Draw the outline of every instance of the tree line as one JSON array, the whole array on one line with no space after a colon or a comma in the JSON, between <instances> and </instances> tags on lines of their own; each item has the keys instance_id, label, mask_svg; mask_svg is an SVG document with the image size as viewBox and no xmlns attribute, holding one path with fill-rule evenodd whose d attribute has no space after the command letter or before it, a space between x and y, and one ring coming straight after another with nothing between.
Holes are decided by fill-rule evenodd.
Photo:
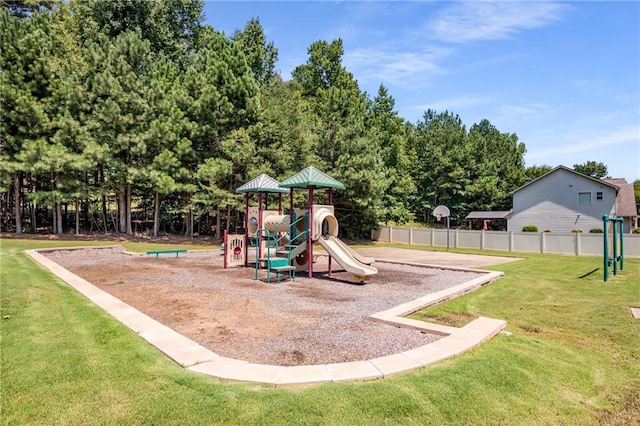
<instances>
[{"instance_id":1,"label":"tree line","mask_svg":"<svg viewBox=\"0 0 640 426\"><path fill-rule=\"evenodd\" d=\"M468 128L454 112L427 110L417 123L410 123L398 115L393 98L383 84L373 97L359 88L356 78L342 65L343 41L315 41L308 49L307 61L295 68L288 81L275 70L279 51L267 38L258 18L250 19L244 28L228 36L203 23L202 0L95 0L43 1L0 1L0 101L2 116L0 123L0 229L5 232L35 232L40 228L63 232L174 233L209 233L240 225L243 200L233 190L263 172L281 181L311 164L345 184L346 189L334 195L335 212L347 237L362 237L382 222L406 223L415 220L429 220L431 210L441 203L451 207L453 223L460 223L470 210L507 210L511 204L510 192L548 166L524 168L525 146L515 134L501 132L486 119Z\"/></svg>"}]
</instances>

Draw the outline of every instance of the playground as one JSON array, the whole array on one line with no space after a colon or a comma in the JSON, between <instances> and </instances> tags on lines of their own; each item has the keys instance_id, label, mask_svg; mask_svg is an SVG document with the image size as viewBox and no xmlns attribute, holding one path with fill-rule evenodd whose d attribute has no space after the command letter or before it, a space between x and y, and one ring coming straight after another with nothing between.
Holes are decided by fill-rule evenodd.
<instances>
[{"instance_id":1,"label":"playground","mask_svg":"<svg viewBox=\"0 0 640 426\"><path fill-rule=\"evenodd\" d=\"M223 356L264 364L290 366L355 361L393 354L433 342L443 336L376 322L368 318L372 314L476 278L480 273L376 262L378 273L375 279L363 285L353 282L351 274L337 268L329 278L327 257L319 256L313 278L300 277L294 281L267 284L264 280L255 280L253 268L223 268L223 260L218 250L191 251L178 257L128 254L120 247L43 252L46 256L110 294L185 336ZM423 263L444 263L443 253L424 252L417 258L415 251L389 248L369 248L362 251L377 258L402 259ZM445 254L449 261L469 268L513 261L515 258Z\"/></svg>"},{"instance_id":2,"label":"playground","mask_svg":"<svg viewBox=\"0 0 640 426\"><path fill-rule=\"evenodd\" d=\"M435 294L448 293L446 299L460 294L457 287L493 281L484 272L468 268L506 262L514 259L461 260L460 255L441 257L437 260L422 259L414 253L395 253L390 248L355 251L338 238L339 228L332 201L334 189L344 189L344 185L311 166L281 183L263 173L235 190L245 197L244 234L225 235L220 249L194 251L178 248L149 249L145 254L130 253L118 246L46 252L50 259L163 325L220 356L255 364L287 367L355 362L382 358L426 346L455 332L436 324L427 326L412 324L401 317L440 300ZM613 257L605 260L605 281L609 262L622 265L622 249L618 257L615 227L612 237ZM306 209L294 206L294 188L304 189L307 193ZM329 190L321 205L314 203L314 190ZM284 215L282 196L289 193L289 211ZM605 215L605 254L607 250L607 219ZM454 258L473 264L456 264Z\"/></svg>"},{"instance_id":3,"label":"playground","mask_svg":"<svg viewBox=\"0 0 640 426\"><path fill-rule=\"evenodd\" d=\"M496 278L478 270L451 268L453 262L442 259L436 262L404 257L387 248L362 253L352 249L338 238L338 224L332 203L332 191L345 186L314 168L310 167L281 183L264 174L238 188L236 192L245 194L245 234L225 235L221 250L190 251L170 248L148 251L144 254L129 253L117 246L76 250L57 250L45 252L47 257L130 306L219 355L258 364L294 366L352 362L384 357L427 345L452 332L448 329L431 329L421 326L396 326L399 318L426 305L417 299L450 289L449 294L457 294L456 286L481 285ZM306 209L296 209L293 202L293 188L304 188L307 193ZM329 189L324 204L314 204L314 189ZM290 201L289 214L283 214L282 195L288 193ZM405 313L393 313L398 305L412 305ZM268 203L269 194L277 194L277 209ZM257 206L250 206L250 193L257 194ZM469 266L487 265L486 260ZM428 263L444 265L427 267Z\"/></svg>"}]
</instances>

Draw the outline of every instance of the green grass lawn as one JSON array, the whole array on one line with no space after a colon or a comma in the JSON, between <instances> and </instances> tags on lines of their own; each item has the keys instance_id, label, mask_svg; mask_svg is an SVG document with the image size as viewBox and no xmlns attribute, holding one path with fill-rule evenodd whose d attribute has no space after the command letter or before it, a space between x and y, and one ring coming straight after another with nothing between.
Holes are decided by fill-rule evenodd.
<instances>
[{"instance_id":1,"label":"green grass lawn","mask_svg":"<svg viewBox=\"0 0 640 426\"><path fill-rule=\"evenodd\" d=\"M490 268L505 272L505 277L469 295L414 314L415 318L461 319L482 316L507 320L507 335L500 335L480 347L448 361L382 380L279 389L256 384L226 383L182 369L65 284L32 262L22 251L31 248L74 245L70 242L0 239L0 315L0 382L1 424L5 424L347 424L640 424L640 319L633 319L627 307L640 305L640 260L625 259L625 270L604 284L602 277L601 263L601 258L522 254L525 260ZM124 243L129 250L140 252L162 246L149 244Z\"/></svg>"}]
</instances>

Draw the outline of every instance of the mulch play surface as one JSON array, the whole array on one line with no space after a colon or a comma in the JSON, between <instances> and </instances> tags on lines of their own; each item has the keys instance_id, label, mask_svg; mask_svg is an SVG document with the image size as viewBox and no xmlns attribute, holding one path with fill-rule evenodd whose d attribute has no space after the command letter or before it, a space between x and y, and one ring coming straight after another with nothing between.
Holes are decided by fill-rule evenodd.
<instances>
[{"instance_id":1,"label":"mulch play surface","mask_svg":"<svg viewBox=\"0 0 640 426\"><path fill-rule=\"evenodd\" d=\"M144 313L219 354L256 363L280 365L306 365L363 360L396 353L430 343L441 337L372 321L368 317L372 314L436 291L468 281L478 276L476 272L456 271L377 262L378 274L363 285L345 271L336 271L328 277L326 261L322 258L314 265L316 272L311 280L301 272L295 282L286 281L268 284L264 281L266 270L259 271L259 280L255 280L255 268L223 269L220 250L192 251L177 258L173 255L152 256L127 254L121 247L107 249L62 250L43 253L63 266ZM382 252L398 260L401 252L385 248Z\"/></svg>"}]
</instances>

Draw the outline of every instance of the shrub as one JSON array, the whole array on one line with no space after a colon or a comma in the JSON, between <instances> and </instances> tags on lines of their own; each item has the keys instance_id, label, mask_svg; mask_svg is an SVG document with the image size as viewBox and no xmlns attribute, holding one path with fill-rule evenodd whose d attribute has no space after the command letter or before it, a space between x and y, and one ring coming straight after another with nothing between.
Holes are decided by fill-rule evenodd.
<instances>
[{"instance_id":1,"label":"shrub","mask_svg":"<svg viewBox=\"0 0 640 426\"><path fill-rule=\"evenodd\" d=\"M536 225L526 225L522 227L522 232L538 232L538 229Z\"/></svg>"},{"instance_id":2,"label":"shrub","mask_svg":"<svg viewBox=\"0 0 640 426\"><path fill-rule=\"evenodd\" d=\"M573 233L582 233L584 232L580 229L576 228L571 231Z\"/></svg>"},{"instance_id":3,"label":"shrub","mask_svg":"<svg viewBox=\"0 0 640 426\"><path fill-rule=\"evenodd\" d=\"M551 232L551 229L546 229L542 232L549 233Z\"/></svg>"},{"instance_id":4,"label":"shrub","mask_svg":"<svg viewBox=\"0 0 640 426\"><path fill-rule=\"evenodd\" d=\"M634 234L640 234L640 228L635 228L633 231Z\"/></svg>"},{"instance_id":5,"label":"shrub","mask_svg":"<svg viewBox=\"0 0 640 426\"><path fill-rule=\"evenodd\" d=\"M603 229L601 228L594 228L590 229L589 233L603 233Z\"/></svg>"}]
</instances>

